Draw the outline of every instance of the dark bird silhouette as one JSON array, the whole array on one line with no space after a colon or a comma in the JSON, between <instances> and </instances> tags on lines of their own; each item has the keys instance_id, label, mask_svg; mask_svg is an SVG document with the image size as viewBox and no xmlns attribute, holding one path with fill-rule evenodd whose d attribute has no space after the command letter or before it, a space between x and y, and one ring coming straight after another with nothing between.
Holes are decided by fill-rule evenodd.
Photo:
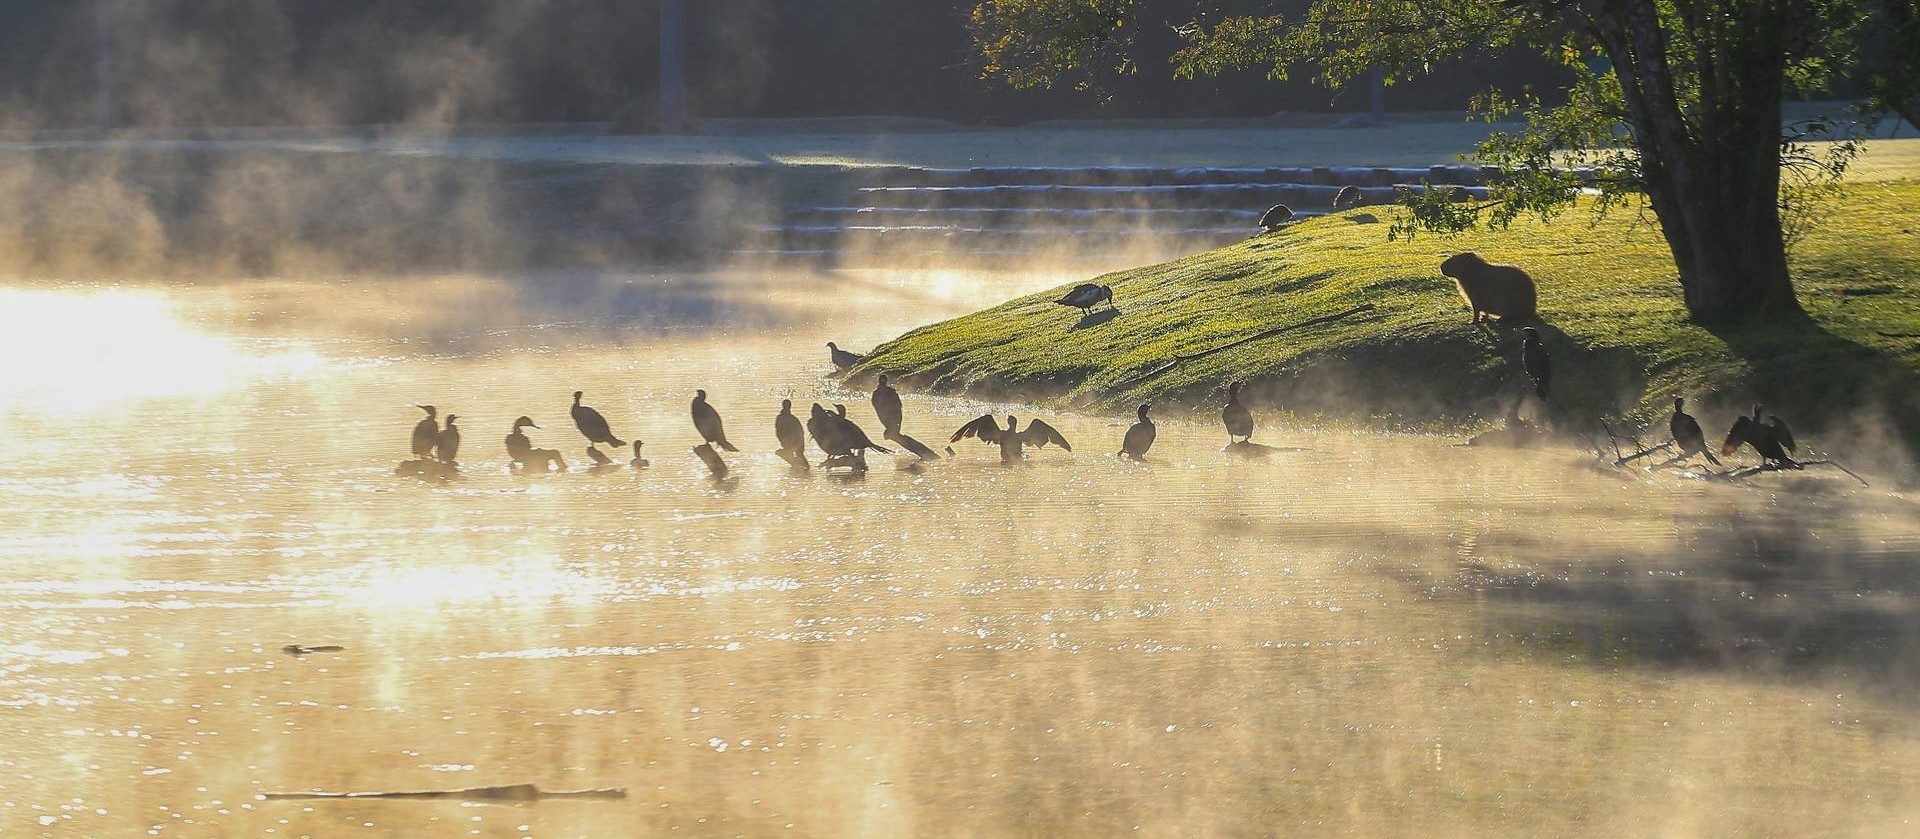
<instances>
[{"instance_id":1,"label":"dark bird silhouette","mask_svg":"<svg viewBox=\"0 0 1920 839\"><path fill-rule=\"evenodd\" d=\"M578 430L592 443L603 443L617 448L627 445L624 441L620 440L613 435L605 418L596 409L581 404L582 391L575 391L573 395L573 404L571 408L571 416Z\"/></svg>"},{"instance_id":2,"label":"dark bird silhouette","mask_svg":"<svg viewBox=\"0 0 1920 839\"><path fill-rule=\"evenodd\" d=\"M1743 445L1749 445L1761 456L1763 463L1771 461L1783 465L1797 465L1785 450L1776 426L1760 422L1759 418L1763 412L1763 405L1755 404L1752 417L1742 416L1736 419L1722 445L1720 454L1724 456L1731 456ZM1792 437L1787 431L1788 441ZM1784 430L1784 422L1779 427Z\"/></svg>"},{"instance_id":3,"label":"dark bird silhouette","mask_svg":"<svg viewBox=\"0 0 1920 839\"><path fill-rule=\"evenodd\" d=\"M840 349L835 342L827 342L826 346L830 349L830 357L833 364L838 368L844 370L849 368L864 360L865 356Z\"/></svg>"},{"instance_id":4,"label":"dark bird silhouette","mask_svg":"<svg viewBox=\"0 0 1920 839\"><path fill-rule=\"evenodd\" d=\"M1550 388L1552 376L1550 359L1547 350L1535 327L1524 327L1522 331L1524 338L1522 353L1523 370L1534 384L1537 395L1544 400L1550 398Z\"/></svg>"},{"instance_id":5,"label":"dark bird silhouette","mask_svg":"<svg viewBox=\"0 0 1920 839\"><path fill-rule=\"evenodd\" d=\"M841 444L839 439L840 429L830 414L818 403L812 403L810 416L806 423L806 430L817 446L830 457L849 452Z\"/></svg>"},{"instance_id":6,"label":"dark bird silhouette","mask_svg":"<svg viewBox=\"0 0 1920 839\"><path fill-rule=\"evenodd\" d=\"M426 413L426 417L417 423L412 431L411 450L414 456L422 458L432 457L438 445L439 427L436 418L436 407L428 405L416 405Z\"/></svg>"},{"instance_id":7,"label":"dark bird silhouette","mask_svg":"<svg viewBox=\"0 0 1920 839\"><path fill-rule=\"evenodd\" d=\"M1248 442L1255 428L1254 419L1250 411L1239 402L1238 394L1242 383L1234 382L1230 383L1228 400L1221 413L1222 420L1229 434L1229 443L1234 443L1236 437Z\"/></svg>"},{"instance_id":8,"label":"dark bird silhouette","mask_svg":"<svg viewBox=\"0 0 1920 839\"><path fill-rule=\"evenodd\" d=\"M1260 218L1258 224L1265 232L1270 232L1288 224L1294 218L1294 211L1288 206L1284 204L1276 204L1267 210Z\"/></svg>"},{"instance_id":9,"label":"dark bird silhouette","mask_svg":"<svg viewBox=\"0 0 1920 839\"><path fill-rule=\"evenodd\" d=\"M586 448L587 455L593 461L596 466L604 466L609 465L613 462L607 455L591 445Z\"/></svg>"},{"instance_id":10,"label":"dark bird silhouette","mask_svg":"<svg viewBox=\"0 0 1920 839\"><path fill-rule=\"evenodd\" d=\"M643 456L641 452L643 445L641 441L635 440L632 444L634 455L630 462L630 466L636 469L642 469L646 468L650 465L650 461Z\"/></svg>"},{"instance_id":11,"label":"dark bird silhouette","mask_svg":"<svg viewBox=\"0 0 1920 839\"><path fill-rule=\"evenodd\" d=\"M1790 429L1781 419L1773 415L1768 415L1768 428L1776 442L1788 452L1797 453L1797 445ZM1760 406L1756 406L1756 419Z\"/></svg>"},{"instance_id":12,"label":"dark bird silhouette","mask_svg":"<svg viewBox=\"0 0 1920 839\"><path fill-rule=\"evenodd\" d=\"M890 436L899 433L903 419L903 410L901 400L896 390L888 384L888 375L881 374L871 398L872 405L883 427L883 436Z\"/></svg>"},{"instance_id":13,"label":"dark bird silhouette","mask_svg":"<svg viewBox=\"0 0 1920 839\"><path fill-rule=\"evenodd\" d=\"M1697 453L1705 456L1709 463L1719 467L1720 462L1708 448L1702 428L1694 417L1684 412L1684 398L1674 398L1674 412L1670 419L1669 426L1675 445L1679 448L1678 459L1688 458Z\"/></svg>"},{"instance_id":14,"label":"dark bird silhouette","mask_svg":"<svg viewBox=\"0 0 1920 839\"><path fill-rule=\"evenodd\" d=\"M1137 422L1130 427L1124 435L1122 448L1117 454L1142 461L1156 439L1157 429L1149 417L1150 404L1141 404L1137 411Z\"/></svg>"},{"instance_id":15,"label":"dark bird silhouette","mask_svg":"<svg viewBox=\"0 0 1920 839\"><path fill-rule=\"evenodd\" d=\"M792 403L790 399L782 399L781 411L775 418L774 425L781 452L787 454L804 458L805 454L805 434L801 422L792 412Z\"/></svg>"},{"instance_id":16,"label":"dark bird silhouette","mask_svg":"<svg viewBox=\"0 0 1920 839\"><path fill-rule=\"evenodd\" d=\"M1113 309L1112 290L1109 286L1090 283L1083 283L1076 286L1060 298L1054 301L1058 305L1077 307L1085 314L1094 306L1104 302Z\"/></svg>"},{"instance_id":17,"label":"dark bird silhouette","mask_svg":"<svg viewBox=\"0 0 1920 839\"><path fill-rule=\"evenodd\" d=\"M706 391L698 389L691 405L691 414L694 425L704 440L728 452L738 452L737 448L727 441L724 432L722 419L714 408L706 400Z\"/></svg>"},{"instance_id":18,"label":"dark bird silhouette","mask_svg":"<svg viewBox=\"0 0 1920 839\"><path fill-rule=\"evenodd\" d=\"M525 427L539 428L528 416L521 416L516 420L510 433L505 439L505 444L511 463L523 467L537 465L544 473L550 464L556 466L561 471L565 471L567 467L559 452L551 449L538 449L533 446L529 437L520 430Z\"/></svg>"},{"instance_id":19,"label":"dark bird silhouette","mask_svg":"<svg viewBox=\"0 0 1920 839\"><path fill-rule=\"evenodd\" d=\"M956 442L972 436L986 443L999 445L1003 464L1016 462L1023 458L1022 446L1041 448L1050 443L1058 445L1066 451L1071 451L1070 443L1056 430L1042 420L1031 420L1024 431L1019 429L1017 418L1009 415L1007 429L1001 429L993 415L985 414L965 424L952 435L949 442Z\"/></svg>"},{"instance_id":20,"label":"dark bird silhouette","mask_svg":"<svg viewBox=\"0 0 1920 839\"><path fill-rule=\"evenodd\" d=\"M835 414L829 415L829 419L836 424L840 441L844 443L850 452L859 452L869 449L889 454L894 452L872 442L864 430L847 417L846 405L835 403Z\"/></svg>"},{"instance_id":21,"label":"dark bird silhouette","mask_svg":"<svg viewBox=\"0 0 1920 839\"><path fill-rule=\"evenodd\" d=\"M456 414L449 414L445 419L445 426L438 434L436 442L436 450L438 459L444 463L455 464L461 441L461 431L455 426Z\"/></svg>"}]
</instances>

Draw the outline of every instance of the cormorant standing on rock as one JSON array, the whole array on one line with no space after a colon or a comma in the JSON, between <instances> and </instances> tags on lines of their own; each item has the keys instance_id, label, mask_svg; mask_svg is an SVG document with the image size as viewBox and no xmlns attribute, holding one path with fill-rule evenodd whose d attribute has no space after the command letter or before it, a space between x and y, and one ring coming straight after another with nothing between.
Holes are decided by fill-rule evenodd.
<instances>
[{"instance_id":1,"label":"cormorant standing on rock","mask_svg":"<svg viewBox=\"0 0 1920 839\"><path fill-rule=\"evenodd\" d=\"M1669 426L1672 437L1679 450L1678 455L1680 459L1688 458L1697 453L1705 456L1709 463L1716 466L1722 465L1708 448L1702 428L1694 417L1684 412L1684 398L1676 397L1674 401L1674 412L1670 419Z\"/></svg>"},{"instance_id":2,"label":"cormorant standing on rock","mask_svg":"<svg viewBox=\"0 0 1920 839\"><path fill-rule=\"evenodd\" d=\"M1229 385L1229 398L1221 413L1222 420L1229 434L1230 445L1236 437L1248 442L1255 428L1254 419L1250 411L1239 402L1238 394L1242 383L1234 382Z\"/></svg>"},{"instance_id":3,"label":"cormorant standing on rock","mask_svg":"<svg viewBox=\"0 0 1920 839\"><path fill-rule=\"evenodd\" d=\"M952 435L949 442L955 442L968 437L974 437L986 443L999 445L1002 463L1013 463L1023 459L1022 448L1026 444L1039 448L1051 443L1058 445L1066 451L1071 451L1071 446L1059 432L1043 421L1031 419L1025 431L1019 430L1017 417L1009 416L1007 429L1000 429L994 415L985 414L964 425Z\"/></svg>"},{"instance_id":4,"label":"cormorant standing on rock","mask_svg":"<svg viewBox=\"0 0 1920 839\"><path fill-rule=\"evenodd\" d=\"M691 405L691 414L694 425L705 441L711 443L728 452L738 452L737 448L727 441L724 432L722 419L717 412L706 400L706 391L698 389Z\"/></svg>"},{"instance_id":5,"label":"cormorant standing on rock","mask_svg":"<svg viewBox=\"0 0 1920 839\"><path fill-rule=\"evenodd\" d=\"M603 443L617 448L625 446L625 442L620 440L613 435L605 418L596 409L581 404L582 391L574 391L573 396L573 404L571 408L571 416L578 430L592 443Z\"/></svg>"},{"instance_id":6,"label":"cormorant standing on rock","mask_svg":"<svg viewBox=\"0 0 1920 839\"><path fill-rule=\"evenodd\" d=\"M1125 432L1122 449L1117 453L1137 461L1143 459L1153 444L1157 435L1157 429L1149 417L1150 404L1141 404L1137 412L1138 420Z\"/></svg>"},{"instance_id":7,"label":"cormorant standing on rock","mask_svg":"<svg viewBox=\"0 0 1920 839\"><path fill-rule=\"evenodd\" d=\"M889 436L899 433L903 419L903 410L901 400L896 389L890 386L887 374L881 374L871 398L873 407L883 426L883 436Z\"/></svg>"},{"instance_id":8,"label":"cormorant standing on rock","mask_svg":"<svg viewBox=\"0 0 1920 839\"><path fill-rule=\"evenodd\" d=\"M447 464L455 464L461 441L461 433L455 425L457 414L449 414L445 419L445 426L438 434L436 442L436 448L438 459Z\"/></svg>"},{"instance_id":9,"label":"cormorant standing on rock","mask_svg":"<svg viewBox=\"0 0 1920 839\"><path fill-rule=\"evenodd\" d=\"M840 349L835 342L827 342L826 346L830 349L830 357L833 364L840 369L847 369L864 360L864 356Z\"/></svg>"},{"instance_id":10,"label":"cormorant standing on rock","mask_svg":"<svg viewBox=\"0 0 1920 839\"><path fill-rule=\"evenodd\" d=\"M436 407L429 405L416 405L427 414L425 418L418 422L412 431L411 450L414 456L421 458L428 458L433 456L438 445L439 437L439 429L436 417Z\"/></svg>"},{"instance_id":11,"label":"cormorant standing on rock","mask_svg":"<svg viewBox=\"0 0 1920 839\"><path fill-rule=\"evenodd\" d=\"M774 424L776 436L780 444L782 453L804 458L805 454L805 433L799 420L792 412L792 400L783 398L780 414L776 416Z\"/></svg>"},{"instance_id":12,"label":"cormorant standing on rock","mask_svg":"<svg viewBox=\"0 0 1920 839\"><path fill-rule=\"evenodd\" d=\"M1543 400L1550 399L1551 365L1547 350L1535 327L1524 327L1522 331L1524 338L1522 357L1524 371L1534 384L1537 395Z\"/></svg>"}]
</instances>

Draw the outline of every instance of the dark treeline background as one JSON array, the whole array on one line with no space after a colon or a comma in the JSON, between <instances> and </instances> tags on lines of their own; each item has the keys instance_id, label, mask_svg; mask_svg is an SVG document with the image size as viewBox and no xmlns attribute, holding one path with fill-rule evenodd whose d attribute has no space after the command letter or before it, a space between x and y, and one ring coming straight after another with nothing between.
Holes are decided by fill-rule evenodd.
<instances>
[{"instance_id":1,"label":"dark treeline background","mask_svg":"<svg viewBox=\"0 0 1920 839\"><path fill-rule=\"evenodd\" d=\"M652 123L658 87L658 0L0 0L0 128L89 128L99 120L102 44L110 67L108 118L115 127L501 123L609 121L641 128ZM1110 80L1098 96L1072 90L1016 91L980 79L966 30L968 0L688 0L687 53L691 108L698 117L925 116L970 123L1018 123L1042 118L1263 116L1282 111L1365 110L1364 90L1335 94L1303 79L1277 85L1254 73L1177 83L1164 62L1176 39L1167 27L1148 27L1139 44L1140 73ZM1485 87L1546 86L1555 76L1539 59L1519 56L1453 67L1434 77L1392 88L1390 110L1454 110ZM1168 24L1191 14L1192 0L1155 0Z\"/></svg>"}]
</instances>

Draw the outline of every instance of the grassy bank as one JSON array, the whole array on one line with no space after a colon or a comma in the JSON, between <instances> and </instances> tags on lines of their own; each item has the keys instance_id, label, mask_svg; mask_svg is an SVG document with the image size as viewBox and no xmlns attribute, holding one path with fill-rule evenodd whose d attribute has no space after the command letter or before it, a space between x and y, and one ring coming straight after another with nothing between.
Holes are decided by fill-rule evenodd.
<instances>
[{"instance_id":1,"label":"grassy bank","mask_svg":"<svg viewBox=\"0 0 1920 839\"><path fill-rule=\"evenodd\" d=\"M1077 310L1053 304L1062 287L914 331L875 349L855 377L888 371L910 388L942 393L1053 402L1115 412L1151 400L1165 411L1210 410L1222 401L1228 380L1248 380L1255 409L1379 418L1391 424L1454 422L1501 414L1523 386L1516 359L1518 324L1479 331L1438 264L1449 253L1472 249L1492 261L1526 267L1540 284L1540 327L1556 363L1556 399L1571 416L1662 417L1675 394L1695 400L1704 423L1716 427L1757 398L1800 425L1847 431L1856 442L1867 425L1920 446L1920 181L1851 183L1840 211L1795 247L1792 265L1809 319L1711 330L1687 322L1669 254L1651 218L1620 212L1596 224L1582 211L1545 223L1526 219L1506 231L1388 242L1389 207L1314 219L1240 244L1097 279L1113 287L1120 315L1083 320ZM1171 360L1280 326L1349 310L1363 303L1375 307L1354 316L1253 341L1140 378Z\"/></svg>"}]
</instances>

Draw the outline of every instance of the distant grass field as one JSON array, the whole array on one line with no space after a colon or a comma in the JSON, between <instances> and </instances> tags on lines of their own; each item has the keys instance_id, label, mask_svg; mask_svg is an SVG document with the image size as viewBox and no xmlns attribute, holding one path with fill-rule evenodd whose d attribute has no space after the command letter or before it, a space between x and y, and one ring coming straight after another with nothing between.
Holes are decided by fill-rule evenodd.
<instances>
[{"instance_id":1,"label":"distant grass field","mask_svg":"<svg viewBox=\"0 0 1920 839\"><path fill-rule=\"evenodd\" d=\"M1065 286L922 328L875 349L854 376L887 371L910 387L938 392L1056 402L1118 412L1150 400L1166 411L1214 409L1231 380L1247 380L1258 411L1369 417L1393 425L1451 424L1501 414L1522 391L1515 326L1479 331L1438 263L1449 253L1472 249L1491 261L1524 266L1540 284L1541 327L1556 362L1556 400L1567 416L1658 419L1677 394L1693 400L1704 423L1718 426L1756 399L1803 426L1829 428L1834 442L1898 437L1920 452L1920 179L1920 144L1882 142L1845 192L1841 209L1795 248L1792 258L1798 291L1810 319L1713 331L1687 322L1669 252L1650 217L1620 211L1598 222L1582 208L1545 223L1525 219L1506 231L1388 241L1386 230L1395 208L1370 208L1308 221L1231 246L1162 264L1108 274L1095 281L1112 286L1121 315L1083 322L1078 311L1052 303ZM1136 380L1169 360L1279 326L1347 310L1361 303L1376 307L1360 316L1258 340Z\"/></svg>"}]
</instances>

